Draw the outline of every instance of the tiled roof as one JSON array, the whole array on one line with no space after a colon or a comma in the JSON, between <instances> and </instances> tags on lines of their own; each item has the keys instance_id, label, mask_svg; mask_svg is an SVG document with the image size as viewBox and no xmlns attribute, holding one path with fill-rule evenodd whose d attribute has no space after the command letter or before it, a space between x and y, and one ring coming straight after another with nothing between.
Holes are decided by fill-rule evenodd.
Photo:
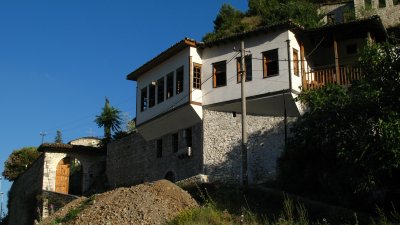
<instances>
[{"instance_id":1,"label":"tiled roof","mask_svg":"<svg viewBox=\"0 0 400 225\"><path fill-rule=\"evenodd\" d=\"M279 30L290 30L296 33L308 35L317 35L325 32L332 33L336 32L339 36L341 32L346 30L351 33L355 31L360 32L363 30L374 29L379 34L378 38L383 39L387 38L387 34L379 16L374 16L365 18L343 23L327 25L321 27L306 29L302 26L290 20L284 22L276 23L271 25L263 26L247 31L224 37L213 41L205 42L198 42L192 39L186 38L175 44L164 51L134 71L127 75L127 79L136 81L139 76L166 60L173 56L177 53L189 46L194 47L206 48L225 43L234 41L238 41L251 36L266 33L273 32Z\"/></svg>"},{"instance_id":2,"label":"tiled roof","mask_svg":"<svg viewBox=\"0 0 400 225\"><path fill-rule=\"evenodd\" d=\"M330 5L343 4L348 3L352 3L355 1L351 0L339 0L337 1L333 1L325 2L320 4L321 6Z\"/></svg>"},{"instance_id":3,"label":"tiled roof","mask_svg":"<svg viewBox=\"0 0 400 225\"><path fill-rule=\"evenodd\" d=\"M383 25L380 17L375 15L370 17L355 20L347 22L333 24L329 24L321 27L305 29L304 34L311 36L320 36L328 34L340 36L355 36L360 34L365 35L369 31L374 31L375 34L378 41L382 41L387 39L387 34L386 30Z\"/></svg>"},{"instance_id":4,"label":"tiled roof","mask_svg":"<svg viewBox=\"0 0 400 225\"><path fill-rule=\"evenodd\" d=\"M263 33L267 33L279 30L304 30L304 27L290 20L288 20L288 21L276 23L271 25L263 26L247 31L224 37L213 41L205 42L203 46L207 47L211 47L217 45L227 42L236 41L241 40L247 37Z\"/></svg>"},{"instance_id":5,"label":"tiled roof","mask_svg":"<svg viewBox=\"0 0 400 225\"><path fill-rule=\"evenodd\" d=\"M184 38L184 39L176 43L143 65L129 74L127 75L127 79L136 81L139 76L144 73L148 71L155 66L168 59L187 47L196 47L196 46L201 43L195 41L195 40L188 38Z\"/></svg>"},{"instance_id":6,"label":"tiled roof","mask_svg":"<svg viewBox=\"0 0 400 225\"><path fill-rule=\"evenodd\" d=\"M40 145L38 149L38 151L43 152L94 152L92 153L96 152L97 153L104 152L104 148L98 147L87 146L75 145L68 144L52 143L45 143L41 145Z\"/></svg>"}]
</instances>

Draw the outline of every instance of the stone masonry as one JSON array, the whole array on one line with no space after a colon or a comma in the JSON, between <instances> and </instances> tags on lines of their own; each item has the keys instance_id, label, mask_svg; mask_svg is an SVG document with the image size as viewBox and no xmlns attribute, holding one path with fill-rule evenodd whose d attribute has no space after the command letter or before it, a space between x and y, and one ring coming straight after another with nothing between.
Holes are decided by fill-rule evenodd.
<instances>
[{"instance_id":1,"label":"stone masonry","mask_svg":"<svg viewBox=\"0 0 400 225\"><path fill-rule=\"evenodd\" d=\"M219 112L207 110L203 110L204 144L204 174L208 175L210 182L218 180L229 183L237 183L241 181L241 116L234 117L232 113ZM248 171L249 183L257 183L265 181L275 177L276 171L277 160L284 148L285 139L284 134L284 117L253 116L247 115L248 129ZM292 121L296 118L288 118L288 121Z\"/></svg>"},{"instance_id":2,"label":"stone masonry","mask_svg":"<svg viewBox=\"0 0 400 225\"><path fill-rule=\"evenodd\" d=\"M39 219L48 216L49 210L49 206L55 198L57 202L65 203L72 199L69 195L54 194L49 195L51 199L47 198L42 191L55 191L56 175L57 165L63 158L68 157L74 158L79 160L82 166L83 175L82 184L82 191L89 189L94 180L105 171L105 154L95 148L91 148L95 151L87 151L87 149L82 151L72 150L75 148L84 148L84 146L75 146L60 144L45 144L41 146L45 149L37 160L22 174L14 181L9 193L9 216L10 224L16 225L21 224L33 224L34 219L41 220ZM56 203L54 205L58 207Z\"/></svg>"},{"instance_id":3,"label":"stone masonry","mask_svg":"<svg viewBox=\"0 0 400 225\"><path fill-rule=\"evenodd\" d=\"M13 183L9 192L8 208L9 216L9 224L15 225L19 225L32 224L35 218L37 218L42 211L36 206L37 200L37 196L41 195L42 185L42 181L44 160L44 156L42 155L35 161L29 169L18 177Z\"/></svg>"},{"instance_id":4,"label":"stone masonry","mask_svg":"<svg viewBox=\"0 0 400 225\"><path fill-rule=\"evenodd\" d=\"M354 0L354 5L356 13L356 17L358 18L362 17L366 17L374 15L379 15L382 20L383 25L387 28L395 26L398 26L400 23L400 4L394 5L394 1L392 0L385 0L385 4L384 5L380 5L378 0L371 0L371 5L367 7L367 1L365 0Z\"/></svg>"},{"instance_id":5,"label":"stone masonry","mask_svg":"<svg viewBox=\"0 0 400 225\"><path fill-rule=\"evenodd\" d=\"M203 109L203 122L192 127L192 141L191 156L185 155L189 149L186 147L184 130L178 131L179 147L178 153L173 151L172 134L165 135L156 140L145 141L140 134L136 133L112 142L108 145L107 166L107 176L110 188L133 185L165 178L169 172L173 174L174 181L179 181L200 174L207 175L210 182L218 181L226 183L239 183L241 178L241 116L233 117L232 113L217 112ZM284 117L276 117L254 116L248 115L249 136L248 149L248 163L249 183L263 182L275 177L277 160L284 148ZM157 140L162 140L162 156L157 158ZM292 121L296 118L288 118L288 121Z\"/></svg>"},{"instance_id":6,"label":"stone masonry","mask_svg":"<svg viewBox=\"0 0 400 225\"><path fill-rule=\"evenodd\" d=\"M105 161L105 155L90 154L71 152L67 153L63 152L45 152L44 168L43 179L43 190L51 191L55 191L55 187L56 171L58 163L65 157L70 157L78 159L82 166L83 172L83 176L82 191L84 192L89 189L95 178L104 172L104 167L98 166L98 164Z\"/></svg>"},{"instance_id":7,"label":"stone masonry","mask_svg":"<svg viewBox=\"0 0 400 225\"><path fill-rule=\"evenodd\" d=\"M181 130L176 133L165 135L157 139L146 141L140 134L135 133L121 139L113 141L108 145L107 162L107 176L110 188L133 185L145 182L149 182L165 178L169 178L175 181L185 179L191 176L201 173L201 167L203 159L202 146L202 124L200 123L192 127ZM191 129L191 140L190 157L188 154L189 150L186 135L187 135L186 129ZM178 151L174 151L172 142L174 134L178 136ZM157 145L162 143L162 147L158 147L162 155L157 156Z\"/></svg>"}]
</instances>

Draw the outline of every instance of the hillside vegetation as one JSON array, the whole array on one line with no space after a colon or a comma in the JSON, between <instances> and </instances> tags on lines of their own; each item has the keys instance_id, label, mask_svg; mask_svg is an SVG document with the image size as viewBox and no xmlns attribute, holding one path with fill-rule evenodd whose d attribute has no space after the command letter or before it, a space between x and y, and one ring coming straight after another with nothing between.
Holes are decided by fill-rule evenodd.
<instances>
[{"instance_id":1,"label":"hillside vegetation","mask_svg":"<svg viewBox=\"0 0 400 225\"><path fill-rule=\"evenodd\" d=\"M279 163L281 187L288 191L331 202L353 208L372 211L378 206L387 209L398 209L400 205L400 95L400 48L387 44L367 47L361 56L360 65L364 78L348 88L335 85L328 86L321 89L302 92L299 97L302 103L308 105L308 111L296 121L293 127L291 140Z\"/></svg>"},{"instance_id":2,"label":"hillside vegetation","mask_svg":"<svg viewBox=\"0 0 400 225\"><path fill-rule=\"evenodd\" d=\"M236 33L250 30L260 26L269 25L289 20L289 19L305 27L316 27L321 25L322 15L318 13L318 5L319 1L293 0L248 0L248 9L245 13L228 4L223 4L219 12L214 21L214 31L206 34L203 38L203 41L213 41Z\"/></svg>"}]
</instances>

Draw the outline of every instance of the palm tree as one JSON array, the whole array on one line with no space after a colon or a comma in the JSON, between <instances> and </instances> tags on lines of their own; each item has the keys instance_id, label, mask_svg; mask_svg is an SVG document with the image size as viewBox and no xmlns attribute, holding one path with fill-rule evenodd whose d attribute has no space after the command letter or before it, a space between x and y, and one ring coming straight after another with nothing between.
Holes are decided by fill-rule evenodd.
<instances>
[{"instance_id":1,"label":"palm tree","mask_svg":"<svg viewBox=\"0 0 400 225\"><path fill-rule=\"evenodd\" d=\"M116 132L120 130L121 120L120 115L121 111L114 107L110 106L108 98L106 96L105 101L105 105L102 109L102 111L101 115L97 115L95 121L99 127L104 127L104 135L107 140L111 140L111 131Z\"/></svg>"}]
</instances>

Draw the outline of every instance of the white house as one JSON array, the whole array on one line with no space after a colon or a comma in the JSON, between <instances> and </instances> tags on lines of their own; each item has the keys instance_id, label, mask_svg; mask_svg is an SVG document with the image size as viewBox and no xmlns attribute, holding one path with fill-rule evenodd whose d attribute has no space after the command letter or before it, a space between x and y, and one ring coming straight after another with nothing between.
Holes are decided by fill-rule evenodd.
<instances>
[{"instance_id":1,"label":"white house","mask_svg":"<svg viewBox=\"0 0 400 225\"><path fill-rule=\"evenodd\" d=\"M125 140L116 141L109 146L107 164L110 182L116 185L126 184L124 177L129 176L132 182L149 181L164 178L179 180L199 174L207 175L210 180L223 180L229 182L239 182L241 178L241 128L240 117L236 115L241 113L241 85L239 52L240 42L244 41L246 53L245 60L248 125L248 175L250 183L262 182L275 176L277 160L285 146L289 132L290 123L301 114L302 109L295 99L298 94L305 89L318 88L329 83L348 85L353 81L360 78L360 69L354 64L358 57L361 49L370 41L383 41L388 37L379 17L371 17L345 23L333 24L313 29L305 29L290 21L260 28L210 42L203 43L186 38L166 50L128 75L127 79L136 81L137 85L137 121L138 134ZM122 170L132 172L121 177L110 175Z\"/></svg>"}]
</instances>

